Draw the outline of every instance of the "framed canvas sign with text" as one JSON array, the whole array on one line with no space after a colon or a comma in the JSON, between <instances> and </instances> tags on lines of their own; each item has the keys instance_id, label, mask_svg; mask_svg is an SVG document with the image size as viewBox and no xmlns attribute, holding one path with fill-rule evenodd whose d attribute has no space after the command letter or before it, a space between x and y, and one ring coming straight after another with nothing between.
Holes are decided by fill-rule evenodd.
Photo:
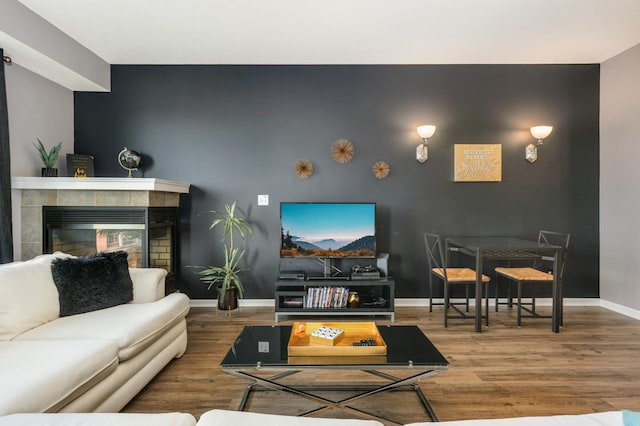
<instances>
[{"instance_id":1,"label":"framed canvas sign with text","mask_svg":"<svg viewBox=\"0 0 640 426\"><path fill-rule=\"evenodd\" d=\"M76 154L67 154L67 175L71 177L79 178L94 177L94 157L90 155Z\"/></svg>"},{"instance_id":2,"label":"framed canvas sign with text","mask_svg":"<svg viewBox=\"0 0 640 426\"><path fill-rule=\"evenodd\" d=\"M454 144L454 182L501 182L502 178L502 157L501 144Z\"/></svg>"}]
</instances>

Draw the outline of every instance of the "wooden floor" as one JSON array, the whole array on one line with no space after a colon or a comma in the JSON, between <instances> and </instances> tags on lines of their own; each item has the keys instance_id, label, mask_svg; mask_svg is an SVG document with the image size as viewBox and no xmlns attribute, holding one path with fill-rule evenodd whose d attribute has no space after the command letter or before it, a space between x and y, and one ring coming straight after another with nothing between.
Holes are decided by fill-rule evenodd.
<instances>
[{"instance_id":1,"label":"wooden floor","mask_svg":"<svg viewBox=\"0 0 640 426\"><path fill-rule=\"evenodd\" d=\"M442 307L436 307L430 315L427 308L396 308L396 324L417 324L450 362L448 371L421 381L420 385L441 421L463 419L586 413L624 409L640 410L640 321L597 307L566 307L564 326L559 334L552 333L549 319L524 319L522 329L515 326L515 313L503 307L498 314L491 312L491 325L480 333L473 332L473 321L452 321L446 330L442 324ZM221 372L219 364L237 335L245 325L272 325L274 320L273 308L243 308L230 319L216 318L214 308L193 308L187 317L189 342L186 354L168 365L123 411L130 412L157 412L178 411L191 413L197 418L204 412L213 408L236 409L246 385L239 379ZM377 396L359 404L361 408L382 414L402 423L429 421L426 413L412 392L395 392ZM296 414L308 404L298 398L273 392L259 392L250 401L249 410L272 413ZM301 318L295 317L280 322L286 325ZM379 317L377 323L388 324L388 317ZM323 380L310 376L307 380Z\"/></svg>"}]
</instances>

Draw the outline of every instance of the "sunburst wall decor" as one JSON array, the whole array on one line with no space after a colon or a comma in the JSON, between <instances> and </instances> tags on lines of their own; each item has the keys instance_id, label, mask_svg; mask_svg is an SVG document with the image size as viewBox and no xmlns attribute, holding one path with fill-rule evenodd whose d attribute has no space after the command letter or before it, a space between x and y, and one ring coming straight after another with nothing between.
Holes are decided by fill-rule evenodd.
<instances>
[{"instance_id":1,"label":"sunburst wall decor","mask_svg":"<svg viewBox=\"0 0 640 426\"><path fill-rule=\"evenodd\" d=\"M381 179L386 178L390 171L390 169L389 165L386 162L382 161L378 161L373 165L372 170L373 173L376 178Z\"/></svg>"},{"instance_id":2,"label":"sunburst wall decor","mask_svg":"<svg viewBox=\"0 0 640 426\"><path fill-rule=\"evenodd\" d=\"M312 163L308 160L297 160L295 167L295 175L302 179L306 179L312 175L314 168Z\"/></svg>"},{"instance_id":3,"label":"sunburst wall decor","mask_svg":"<svg viewBox=\"0 0 640 426\"><path fill-rule=\"evenodd\" d=\"M338 139L333 145L331 151L333 159L337 162L343 164L350 162L352 160L354 153L354 147L352 143L348 140L344 139Z\"/></svg>"}]
</instances>

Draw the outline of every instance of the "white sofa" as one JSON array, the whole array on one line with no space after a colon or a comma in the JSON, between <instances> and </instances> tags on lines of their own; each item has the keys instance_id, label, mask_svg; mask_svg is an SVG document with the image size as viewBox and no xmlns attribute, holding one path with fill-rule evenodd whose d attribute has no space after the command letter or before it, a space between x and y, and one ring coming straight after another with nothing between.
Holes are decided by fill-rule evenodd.
<instances>
[{"instance_id":1,"label":"white sofa","mask_svg":"<svg viewBox=\"0 0 640 426\"><path fill-rule=\"evenodd\" d=\"M113 425L126 426L195 426L196 422L192 415L181 413L168 413L166 414L17 414L0 417L0 426L109 426ZM225 426L248 425L273 426L382 426L380 422L369 420L335 419L285 416L223 410L212 410L203 414L197 422L197 426ZM520 417L500 419L467 420L461 421L439 422L445 426L590 426L624 426L622 411L571 415L536 417ZM434 423L414 423L405 426L426 426Z\"/></svg>"},{"instance_id":2,"label":"white sofa","mask_svg":"<svg viewBox=\"0 0 640 426\"><path fill-rule=\"evenodd\" d=\"M198 426L258 425L263 426L383 426L380 422L369 420L354 420L307 418L222 410L212 410L203 414L198 421ZM522 417L499 419L487 419L441 422L437 424L448 426L555 426L623 426L623 418L621 410L612 412L594 413L587 414L537 417ZM422 426L433 425L432 421L422 423L413 423L404 426Z\"/></svg>"},{"instance_id":3,"label":"white sofa","mask_svg":"<svg viewBox=\"0 0 640 426\"><path fill-rule=\"evenodd\" d=\"M4 416L0 416L0 426L118 426L196 426L196 420L191 414L181 413L144 414L130 413L49 413L45 414L31 413L24 414L15 414Z\"/></svg>"},{"instance_id":4,"label":"white sofa","mask_svg":"<svg viewBox=\"0 0 640 426\"><path fill-rule=\"evenodd\" d=\"M165 270L159 269L128 269L133 283L133 300L128 303L84 313L61 317L57 289L52 276L51 263L53 259L71 257L62 253L39 256L31 260L0 265L0 416L16 413L72 412L116 412L123 408L152 378L174 358L182 356L186 349L187 338L185 317L189 309L189 299L183 294L164 295Z\"/></svg>"}]
</instances>

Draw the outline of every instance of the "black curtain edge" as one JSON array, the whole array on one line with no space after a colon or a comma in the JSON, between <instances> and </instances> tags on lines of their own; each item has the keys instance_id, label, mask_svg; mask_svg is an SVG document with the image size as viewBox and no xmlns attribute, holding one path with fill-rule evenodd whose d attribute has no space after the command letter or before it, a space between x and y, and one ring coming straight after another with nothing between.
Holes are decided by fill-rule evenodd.
<instances>
[{"instance_id":1,"label":"black curtain edge","mask_svg":"<svg viewBox=\"0 0 640 426\"><path fill-rule=\"evenodd\" d=\"M0 57L4 58L0 62L0 263L8 263L14 261L13 250L12 215L11 188L10 147L8 121L8 110L6 92L5 73L4 50L0 47Z\"/></svg>"}]
</instances>

